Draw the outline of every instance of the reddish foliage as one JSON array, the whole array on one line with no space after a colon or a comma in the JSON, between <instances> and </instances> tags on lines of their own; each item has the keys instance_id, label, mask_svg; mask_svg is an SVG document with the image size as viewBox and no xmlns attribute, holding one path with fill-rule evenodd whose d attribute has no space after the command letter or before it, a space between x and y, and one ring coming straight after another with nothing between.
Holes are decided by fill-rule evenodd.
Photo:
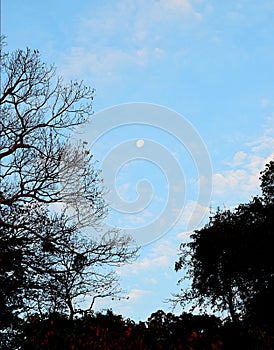
<instances>
[{"instance_id":1,"label":"reddish foliage","mask_svg":"<svg viewBox=\"0 0 274 350\"><path fill-rule=\"evenodd\" d=\"M100 314L90 315L71 321L67 317L56 314L45 319L33 318L26 324L24 334L25 340L21 350L82 350L86 349L103 350L164 350L168 349L195 350L203 350L207 349L218 350L225 350L233 348L244 348L248 345L250 349L260 349L257 347L259 336L259 330L252 338L248 338L249 329L239 327L229 323L224 325L215 316L195 316L187 313L177 316L159 311L151 315L147 322L140 322L136 324L131 320L125 320L120 316L115 315L109 310L106 315ZM273 338L268 336L263 341L263 349L272 349Z\"/></svg>"}]
</instances>

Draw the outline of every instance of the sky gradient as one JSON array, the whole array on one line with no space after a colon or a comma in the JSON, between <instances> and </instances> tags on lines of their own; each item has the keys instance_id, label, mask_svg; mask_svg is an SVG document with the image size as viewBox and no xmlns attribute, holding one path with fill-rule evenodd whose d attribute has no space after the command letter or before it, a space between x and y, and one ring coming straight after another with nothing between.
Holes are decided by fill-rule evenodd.
<instances>
[{"instance_id":1,"label":"sky gradient","mask_svg":"<svg viewBox=\"0 0 274 350\"><path fill-rule=\"evenodd\" d=\"M266 162L274 157L274 5L272 0L234 0L230 1L204 0L166 0L66 1L2 0L1 17L1 33L7 36L8 50L28 47L39 50L42 58L48 64L55 63L58 74L63 76L65 80L77 79L96 89L94 104L94 121L90 125L88 142L92 145L92 152L103 170L106 187L110 189L107 199L110 205L110 216L107 223L124 229L137 230L155 221L154 231L159 233L157 239L141 248L140 256L136 262L119 270L122 287L130 299L120 301L102 300L97 302L96 309L111 308L115 312L137 320L144 320L157 309L169 310L172 305L162 302L179 289L176 283L181 276L173 271L180 243L189 238L188 222L197 203L199 190L204 191L212 181L211 197L204 203L198 203L201 212L196 212L199 217L218 207L230 208L260 193L258 177ZM187 135L179 137L167 131L175 122L177 114L191 126L191 135L197 135L204 144L209 157L212 176L204 181L199 175L198 169L200 164L186 140ZM135 123L125 118L124 125L108 130L108 124L118 125L120 108L117 113L111 108L121 104L135 102L158 106L170 112L160 120L166 122L165 128L160 128L150 112L147 117L147 124L136 116ZM160 234L164 224L159 218L165 210L169 198L173 199L172 212L178 220L164 235ZM160 166L161 154L166 151L177 166ZM124 212L115 209L114 190L121 196ZM147 206L134 207L134 203L143 197ZM93 131L101 130L95 143ZM109 169L106 165L108 156L112 161ZM126 204L132 205L132 212L127 211ZM104 117L112 120L107 123L101 123ZM205 222L197 219L196 228ZM114 166L114 156L121 162ZM183 311L177 307L176 312Z\"/></svg>"}]
</instances>

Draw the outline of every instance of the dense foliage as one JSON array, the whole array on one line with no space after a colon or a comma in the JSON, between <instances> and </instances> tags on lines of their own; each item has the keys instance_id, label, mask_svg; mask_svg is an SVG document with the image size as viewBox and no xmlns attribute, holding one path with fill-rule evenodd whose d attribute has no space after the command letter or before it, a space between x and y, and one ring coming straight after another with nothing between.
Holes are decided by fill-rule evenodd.
<instances>
[{"instance_id":1,"label":"dense foliage","mask_svg":"<svg viewBox=\"0 0 274 350\"><path fill-rule=\"evenodd\" d=\"M203 315L195 315L185 312L178 316L159 310L151 315L146 322L135 322L129 319L123 319L121 315L114 315L109 309L106 314L98 313L87 314L73 320L64 315L56 313L43 317L36 315L31 316L27 322L21 325L23 332L17 340L22 350L72 350L92 349L109 350L170 350L180 349L185 350L221 350L242 349L257 350L262 349L267 350L272 349L273 339L268 335L269 329L263 329L249 328L248 324L242 323L236 325L230 322L223 322L215 316ZM18 347L15 342L14 348ZM4 343L1 348L4 349Z\"/></svg>"},{"instance_id":2,"label":"dense foliage","mask_svg":"<svg viewBox=\"0 0 274 350\"><path fill-rule=\"evenodd\" d=\"M185 269L186 273L185 278L191 278L192 283L190 289L184 290L179 294L175 295L175 301L183 305L190 303L201 309L208 307L229 314L233 322L247 321L255 327L267 325L274 326L274 308L273 303L274 283L273 249L274 227L274 164L272 160L261 174L261 180L262 196L253 198L249 203L240 205L233 210L218 210L205 227L193 233L189 242L181 245L181 255L175 266L176 271Z\"/></svg>"}]
</instances>

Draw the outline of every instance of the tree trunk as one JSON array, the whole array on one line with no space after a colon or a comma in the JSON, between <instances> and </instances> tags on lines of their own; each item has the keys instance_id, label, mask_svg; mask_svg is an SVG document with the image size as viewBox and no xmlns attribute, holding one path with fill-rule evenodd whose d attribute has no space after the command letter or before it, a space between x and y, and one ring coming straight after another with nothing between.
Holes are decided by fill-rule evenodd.
<instances>
[{"instance_id":1,"label":"tree trunk","mask_svg":"<svg viewBox=\"0 0 274 350\"><path fill-rule=\"evenodd\" d=\"M70 312L69 318L71 322L72 321L75 313L72 303L71 299L68 295L67 297L67 304L69 308Z\"/></svg>"},{"instance_id":2,"label":"tree trunk","mask_svg":"<svg viewBox=\"0 0 274 350\"><path fill-rule=\"evenodd\" d=\"M229 290L228 297L228 302L229 310L232 320L234 323L238 322L238 317L235 311L233 301L233 295L231 287Z\"/></svg>"}]
</instances>

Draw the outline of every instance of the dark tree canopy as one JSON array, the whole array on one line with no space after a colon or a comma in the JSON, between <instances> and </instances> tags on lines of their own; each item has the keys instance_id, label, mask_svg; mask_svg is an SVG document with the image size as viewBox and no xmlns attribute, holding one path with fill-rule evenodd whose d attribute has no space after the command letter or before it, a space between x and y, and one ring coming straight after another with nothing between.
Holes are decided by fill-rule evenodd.
<instances>
[{"instance_id":1,"label":"dark tree canopy","mask_svg":"<svg viewBox=\"0 0 274 350\"><path fill-rule=\"evenodd\" d=\"M249 203L240 205L234 210L218 210L205 227L194 232L191 236L191 240L181 246L181 255L175 266L176 271L186 269L186 277L192 280L191 288L175 296L175 301L185 304L191 302L202 308L209 306L216 310L224 312L228 311L232 319L236 321L248 315L253 317L258 312L257 322L260 316L262 321L268 319L270 313L274 313L273 303L270 296L274 294L273 241L274 229L274 207L273 202L274 168L273 161L266 165L261 177L261 185L263 197L255 197Z\"/></svg>"},{"instance_id":2,"label":"dark tree canopy","mask_svg":"<svg viewBox=\"0 0 274 350\"><path fill-rule=\"evenodd\" d=\"M103 197L102 180L91 155L84 141L76 145L70 144L70 136L74 128L87 122L91 116L94 90L77 81L68 83L57 77L53 66L48 66L42 62L38 52L29 49L16 51L12 53L5 52L5 44L1 40L0 138L0 261L0 306L1 326L5 327L16 316L36 312L42 313L56 311L66 312L72 317L77 311L77 301L82 297L90 298L90 308L97 297L114 296L120 293L117 275L114 268L135 258L137 249L133 248L132 238L117 231L103 232L101 228L102 220L108 212ZM97 234L91 238L81 233L84 227L92 228Z\"/></svg>"},{"instance_id":3,"label":"dark tree canopy","mask_svg":"<svg viewBox=\"0 0 274 350\"><path fill-rule=\"evenodd\" d=\"M266 166L264 171L261 172L261 178L260 176L263 198L266 203L270 203L270 204L274 202L274 161L270 161Z\"/></svg>"},{"instance_id":4,"label":"dark tree canopy","mask_svg":"<svg viewBox=\"0 0 274 350\"><path fill-rule=\"evenodd\" d=\"M15 235L12 229L8 228L2 228L0 239L0 329L9 327L13 319L14 314L23 307L23 299L22 297L24 285L24 278L25 272L22 266L22 252L19 247L24 245L24 241Z\"/></svg>"}]
</instances>

